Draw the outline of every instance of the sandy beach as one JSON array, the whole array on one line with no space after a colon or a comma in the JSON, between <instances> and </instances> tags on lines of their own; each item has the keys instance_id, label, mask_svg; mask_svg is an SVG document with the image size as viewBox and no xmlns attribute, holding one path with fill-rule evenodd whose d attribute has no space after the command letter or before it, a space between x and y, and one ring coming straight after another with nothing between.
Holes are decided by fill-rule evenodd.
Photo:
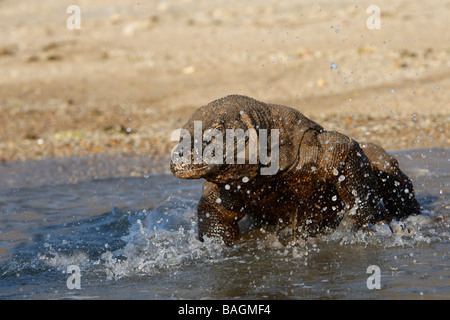
<instances>
[{"instance_id":1,"label":"sandy beach","mask_svg":"<svg viewBox=\"0 0 450 320\"><path fill-rule=\"evenodd\" d=\"M165 159L175 143L169 140L172 131L182 126L195 109L213 100L231 94L243 94L262 101L287 105L297 109L329 130L338 130L360 141L370 141L378 143L388 150L449 147L450 109L450 37L449 28L450 1L378 1L381 15L380 29L369 29L366 22L370 15L366 11L372 2L362 1L259 1L191 1L185 0L138 2L101 0L76 2L80 12L80 30L66 27L71 14L66 12L72 1L23 1L1 0L0 8L0 161L5 164L19 160L82 156L97 154L123 154Z\"/></svg>"}]
</instances>

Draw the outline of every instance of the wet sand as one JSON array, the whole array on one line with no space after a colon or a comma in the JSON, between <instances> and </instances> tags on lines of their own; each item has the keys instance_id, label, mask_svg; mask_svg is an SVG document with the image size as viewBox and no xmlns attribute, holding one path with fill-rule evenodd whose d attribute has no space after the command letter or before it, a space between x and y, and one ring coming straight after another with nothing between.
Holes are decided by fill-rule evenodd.
<instances>
[{"instance_id":1,"label":"wet sand","mask_svg":"<svg viewBox=\"0 0 450 320\"><path fill-rule=\"evenodd\" d=\"M148 156L153 159L167 159L174 142L170 141L171 132L180 127L197 107L229 94L244 94L262 101L290 105L330 130L338 130L360 141L370 141L378 143L388 150L449 147L448 131L450 127L450 39L448 18L450 3L438 1L378 1L381 12L381 30L371 30L366 27L368 1L316 2L312 1L284 2L266 0L239 2L207 1L156 1L149 3L118 1L78 1L81 12L81 30L71 30L66 27L68 1L25 1L2 0L0 5L0 161L5 164L21 160L92 156L98 154L114 156Z\"/></svg>"}]
</instances>

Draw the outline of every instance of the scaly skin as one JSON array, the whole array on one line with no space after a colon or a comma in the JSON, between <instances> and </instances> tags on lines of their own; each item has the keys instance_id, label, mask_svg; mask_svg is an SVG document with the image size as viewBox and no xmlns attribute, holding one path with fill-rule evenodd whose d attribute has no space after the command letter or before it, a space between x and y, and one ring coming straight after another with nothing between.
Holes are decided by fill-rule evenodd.
<instances>
[{"instance_id":1,"label":"scaly skin","mask_svg":"<svg viewBox=\"0 0 450 320\"><path fill-rule=\"evenodd\" d=\"M264 224L277 225L279 238L285 244L295 235L308 236L331 230L344 221L356 230L383 220L389 222L393 219L400 219L412 214L420 214L420 207L415 198L412 183L400 169L397 160L377 145L359 143L337 132L329 132L294 109L278 105L268 104L243 96L233 95L212 102L196 111L183 128L194 137L194 121L201 121L203 132L210 128L219 129L225 135L226 129L258 130L267 129L269 133L273 129L279 129L279 169L274 175L261 175L261 169L271 164L249 164L247 151L245 164L228 163L218 164L171 163L171 170L176 177L187 179L204 178L203 193L198 205L198 230L200 241L204 236L221 237L226 244L231 244L239 238L239 221L246 214ZM246 151L250 147L247 138ZM191 147L194 151L194 140Z\"/></svg>"}]
</instances>

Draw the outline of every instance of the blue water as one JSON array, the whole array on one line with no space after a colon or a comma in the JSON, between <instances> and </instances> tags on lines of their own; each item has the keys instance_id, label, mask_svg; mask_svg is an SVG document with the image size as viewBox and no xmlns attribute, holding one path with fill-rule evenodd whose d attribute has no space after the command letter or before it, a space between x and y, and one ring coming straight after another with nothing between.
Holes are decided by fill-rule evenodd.
<instances>
[{"instance_id":1,"label":"blue water","mask_svg":"<svg viewBox=\"0 0 450 320\"><path fill-rule=\"evenodd\" d=\"M240 242L233 247L226 247L216 241L199 242L196 238L197 226L195 210L201 191L201 180L180 180L167 173L146 175L142 177L108 177L114 168L93 178L64 178L51 168L55 163L29 162L7 167L0 167L0 178L8 182L0 186L0 299L233 299L237 298L256 299L450 299L450 280L449 247L450 243L449 198L450 150L435 149L395 152L403 169L414 181L417 197L424 210L424 215L409 218L401 224L394 224L398 232L392 233L381 226L369 233L352 234L344 230L309 240L295 248L283 247L272 232L248 231ZM369 289L367 267L379 266L381 289ZM73 288L68 283L70 266L78 266L79 289ZM76 163L76 172L87 172L94 164L81 161ZM121 166L133 166L137 162L124 162ZM65 160L58 160L58 166L64 166Z\"/></svg>"}]
</instances>

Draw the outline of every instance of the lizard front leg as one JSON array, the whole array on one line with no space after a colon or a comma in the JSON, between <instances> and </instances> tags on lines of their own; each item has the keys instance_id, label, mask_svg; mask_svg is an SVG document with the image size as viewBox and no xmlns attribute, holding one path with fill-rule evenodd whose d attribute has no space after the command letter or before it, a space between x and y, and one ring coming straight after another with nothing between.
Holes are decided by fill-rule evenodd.
<instances>
[{"instance_id":1,"label":"lizard front leg","mask_svg":"<svg viewBox=\"0 0 450 320\"><path fill-rule=\"evenodd\" d=\"M378 189L388 215L384 219L388 222L394 218L399 219L405 218L411 214L420 214L420 205L416 199L412 181L402 172L396 159L379 146L372 143L365 143L362 146L364 152L368 158L373 169L377 177Z\"/></svg>"},{"instance_id":2,"label":"lizard front leg","mask_svg":"<svg viewBox=\"0 0 450 320\"><path fill-rule=\"evenodd\" d=\"M244 216L243 207L240 202L238 196L227 190L222 189L220 186L214 183L206 181L203 186L202 196L197 207L198 221L198 230L199 238L202 242L205 236L210 237L221 237L225 244L230 245L239 238L239 230L238 221Z\"/></svg>"},{"instance_id":3,"label":"lizard front leg","mask_svg":"<svg viewBox=\"0 0 450 320\"><path fill-rule=\"evenodd\" d=\"M348 211L347 216L343 218L353 224L351 225L357 229L361 228L368 223L373 223L381 220L384 212L378 192L376 176L372 169L369 161L357 142L341 134L334 132L326 132L319 135L318 138L321 145L320 166L327 180L331 182L336 188L338 195L348 208L355 207L355 209Z\"/></svg>"}]
</instances>

